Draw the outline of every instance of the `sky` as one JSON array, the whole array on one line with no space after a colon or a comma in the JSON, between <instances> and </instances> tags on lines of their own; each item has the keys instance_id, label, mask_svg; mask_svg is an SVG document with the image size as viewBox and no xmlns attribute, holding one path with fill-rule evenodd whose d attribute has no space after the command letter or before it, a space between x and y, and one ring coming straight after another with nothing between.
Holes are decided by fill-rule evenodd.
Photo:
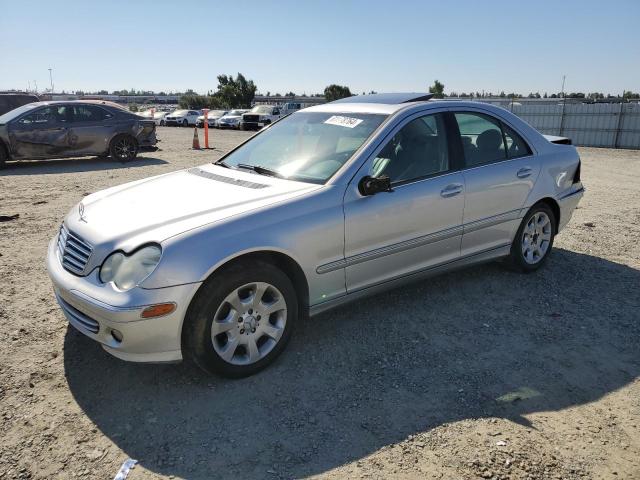
<instances>
[{"instance_id":1,"label":"sky","mask_svg":"<svg viewBox=\"0 0 640 480\"><path fill-rule=\"evenodd\" d=\"M48 68L52 68L55 91L88 91L129 89L163 91L183 91L190 88L201 93L217 89L217 75L242 73L255 82L261 93L321 93L331 82L348 86L353 93L369 92L426 91L436 78L445 84L445 92L559 92L566 74L566 91L620 93L624 90L640 91L640 0L523 1L421 0L297 0L267 1L241 0L185 2L157 0L63 1L57 0L20 2L13 0L0 0L0 90L33 88L35 83L41 91L50 85Z\"/></svg>"}]
</instances>

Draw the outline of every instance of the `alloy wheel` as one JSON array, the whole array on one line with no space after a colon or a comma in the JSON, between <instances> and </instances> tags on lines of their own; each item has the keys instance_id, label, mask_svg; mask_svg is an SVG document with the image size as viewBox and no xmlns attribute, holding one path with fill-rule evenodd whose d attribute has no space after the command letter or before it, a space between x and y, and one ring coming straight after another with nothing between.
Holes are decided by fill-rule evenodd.
<instances>
[{"instance_id":1,"label":"alloy wheel","mask_svg":"<svg viewBox=\"0 0 640 480\"><path fill-rule=\"evenodd\" d=\"M523 229L521 247L522 254L524 259L527 263L532 265L541 261L548 252L551 240L552 230L551 220L547 214L541 210L533 214Z\"/></svg>"},{"instance_id":2,"label":"alloy wheel","mask_svg":"<svg viewBox=\"0 0 640 480\"><path fill-rule=\"evenodd\" d=\"M275 286L264 282L254 282L242 286L229 293L218 308L214 316L211 326L211 339L215 352L225 361L234 365L249 365L257 362L270 353L283 335L287 319L287 306L283 295Z\"/></svg>"},{"instance_id":3,"label":"alloy wheel","mask_svg":"<svg viewBox=\"0 0 640 480\"><path fill-rule=\"evenodd\" d=\"M122 139L117 142L114 147L115 153L118 159L123 160L127 160L134 157L135 151L135 146L130 140L126 139Z\"/></svg>"}]
</instances>

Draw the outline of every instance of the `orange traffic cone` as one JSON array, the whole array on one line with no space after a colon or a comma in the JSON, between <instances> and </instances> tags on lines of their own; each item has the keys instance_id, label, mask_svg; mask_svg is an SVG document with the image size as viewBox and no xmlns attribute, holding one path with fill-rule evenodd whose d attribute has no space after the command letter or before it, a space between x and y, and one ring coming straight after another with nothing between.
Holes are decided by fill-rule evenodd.
<instances>
[{"instance_id":1,"label":"orange traffic cone","mask_svg":"<svg viewBox=\"0 0 640 480\"><path fill-rule=\"evenodd\" d=\"M194 129L194 133L192 145L192 149L200 150L200 147L198 135L198 130L196 126Z\"/></svg>"}]
</instances>

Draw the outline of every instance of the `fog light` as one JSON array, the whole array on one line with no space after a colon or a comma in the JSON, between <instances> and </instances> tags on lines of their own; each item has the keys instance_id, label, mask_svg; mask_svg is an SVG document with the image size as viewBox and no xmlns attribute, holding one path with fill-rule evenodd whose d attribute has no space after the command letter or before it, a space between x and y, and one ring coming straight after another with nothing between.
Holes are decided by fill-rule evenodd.
<instances>
[{"instance_id":1,"label":"fog light","mask_svg":"<svg viewBox=\"0 0 640 480\"><path fill-rule=\"evenodd\" d=\"M143 318L150 318L162 316L172 313L176 308L176 304L171 302L172 303L166 303L149 306L142 311L141 316Z\"/></svg>"},{"instance_id":2,"label":"fog light","mask_svg":"<svg viewBox=\"0 0 640 480\"><path fill-rule=\"evenodd\" d=\"M123 339L123 336L121 332L117 330L113 330L112 328L111 333L113 339L119 343L121 343Z\"/></svg>"}]
</instances>

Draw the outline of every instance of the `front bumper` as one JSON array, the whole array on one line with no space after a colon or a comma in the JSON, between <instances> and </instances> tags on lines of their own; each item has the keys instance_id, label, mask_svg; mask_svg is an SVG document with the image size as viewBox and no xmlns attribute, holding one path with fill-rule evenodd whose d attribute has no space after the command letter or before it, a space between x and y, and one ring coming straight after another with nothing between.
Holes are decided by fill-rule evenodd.
<instances>
[{"instance_id":1,"label":"front bumper","mask_svg":"<svg viewBox=\"0 0 640 480\"><path fill-rule=\"evenodd\" d=\"M115 292L112 286L103 284L98 279L97 269L85 277L79 277L69 272L62 267L56 245L57 236L49 244L47 259L47 270L52 281L56 298L67 319L78 331L100 343L107 352L123 360L139 362L169 362L182 360L181 337L182 324L188 305L201 283L195 283L156 289L145 289L137 287L125 292ZM174 302L177 308L171 313L161 317L142 319L140 314L147 306L167 302ZM112 333L114 330L120 333L122 340L118 342Z\"/></svg>"},{"instance_id":2,"label":"front bumper","mask_svg":"<svg viewBox=\"0 0 640 480\"><path fill-rule=\"evenodd\" d=\"M165 120L165 125L168 126L179 126L183 125L184 119L173 119L171 120Z\"/></svg>"},{"instance_id":3,"label":"front bumper","mask_svg":"<svg viewBox=\"0 0 640 480\"><path fill-rule=\"evenodd\" d=\"M241 125L241 129L246 130L258 130L262 128L266 125L266 123L260 122L247 122L243 121L240 125Z\"/></svg>"}]
</instances>

